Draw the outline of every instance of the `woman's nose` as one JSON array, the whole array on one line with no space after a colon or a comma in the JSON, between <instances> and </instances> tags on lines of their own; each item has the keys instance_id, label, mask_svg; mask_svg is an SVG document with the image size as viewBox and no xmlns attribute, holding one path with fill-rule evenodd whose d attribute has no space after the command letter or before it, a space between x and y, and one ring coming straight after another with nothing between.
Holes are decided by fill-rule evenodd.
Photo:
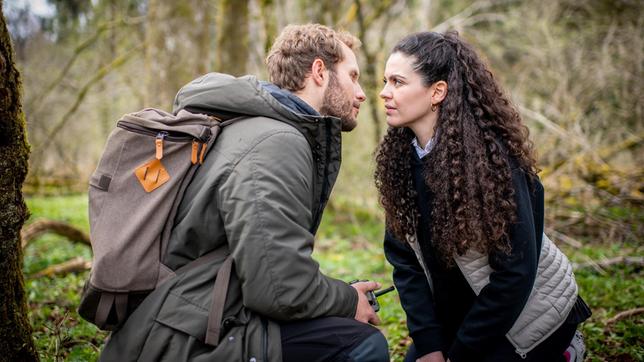
<instances>
[{"instance_id":1,"label":"woman's nose","mask_svg":"<svg viewBox=\"0 0 644 362\"><path fill-rule=\"evenodd\" d=\"M389 91L387 86L385 85L379 94L380 97L384 99L392 97L391 96L391 95L390 91Z\"/></svg>"}]
</instances>

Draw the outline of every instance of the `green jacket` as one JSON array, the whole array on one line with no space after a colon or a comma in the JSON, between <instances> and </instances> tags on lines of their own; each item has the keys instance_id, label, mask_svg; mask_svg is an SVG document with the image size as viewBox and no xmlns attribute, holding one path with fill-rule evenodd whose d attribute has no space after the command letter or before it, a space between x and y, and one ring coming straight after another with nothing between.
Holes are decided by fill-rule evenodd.
<instances>
[{"instance_id":1,"label":"green jacket","mask_svg":"<svg viewBox=\"0 0 644 362\"><path fill-rule=\"evenodd\" d=\"M278 325L274 322L329 316L354 317L357 303L357 292L344 282L322 274L316 261L311 258L316 231L340 166L341 143L340 120L332 117L304 116L284 107L251 76L236 78L227 75L210 73L192 82L180 90L175 101L174 112L184 109L225 115L240 114L248 116L225 127L190 184L178 209L168 248L162 254L168 277L129 318L123 328L113 334L102 355L103 360L119 359L146 360L197 360L203 357L212 360L281 360L281 345ZM216 349L203 344L213 284L221 260L215 260L174 277L174 271L203 255L221 247L227 247L234 260L234 271L224 313L222 344ZM240 355L233 355L235 340L245 345ZM236 338L235 333L243 333L235 325L245 325L245 338Z\"/></svg>"}]
</instances>

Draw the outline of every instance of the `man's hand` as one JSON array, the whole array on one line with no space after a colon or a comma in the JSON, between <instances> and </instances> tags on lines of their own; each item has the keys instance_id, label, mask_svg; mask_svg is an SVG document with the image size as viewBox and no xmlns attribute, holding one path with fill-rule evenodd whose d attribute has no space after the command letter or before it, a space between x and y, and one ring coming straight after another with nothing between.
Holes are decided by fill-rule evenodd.
<instances>
[{"instance_id":1,"label":"man's hand","mask_svg":"<svg viewBox=\"0 0 644 362\"><path fill-rule=\"evenodd\" d=\"M366 294L367 291L375 290L380 288L381 286L379 283L370 281L368 282L357 282L350 285L357 290L358 294L358 302L356 311L355 315L355 319L361 322L365 323L369 323L374 325L378 325L381 321L369 303Z\"/></svg>"},{"instance_id":2,"label":"man's hand","mask_svg":"<svg viewBox=\"0 0 644 362\"><path fill-rule=\"evenodd\" d=\"M416 362L445 362L444 356L443 355L441 351L435 351L437 352L432 352L423 356L422 357L417 359Z\"/></svg>"}]
</instances>

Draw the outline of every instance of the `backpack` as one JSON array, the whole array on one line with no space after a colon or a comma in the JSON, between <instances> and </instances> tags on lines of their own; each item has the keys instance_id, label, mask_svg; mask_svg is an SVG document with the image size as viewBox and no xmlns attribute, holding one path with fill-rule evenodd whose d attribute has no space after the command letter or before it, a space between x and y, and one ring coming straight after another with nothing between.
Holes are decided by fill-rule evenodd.
<instances>
[{"instance_id":1,"label":"backpack","mask_svg":"<svg viewBox=\"0 0 644 362\"><path fill-rule=\"evenodd\" d=\"M225 300L232 261L227 250L217 250L198 259L174 272L161 263L172 228L178 206L187 187L223 127L236 119L223 122L217 117L182 110L176 115L161 110L149 108L122 117L108 138L103 154L89 182L89 219L93 261L89 279L83 289L79 310L81 316L101 329L110 330L118 329L149 293L166 280L214 257L228 257L219 271L215 290ZM224 300L213 300L210 325L215 329L220 321ZM207 338L213 345L217 344L218 334Z\"/></svg>"}]
</instances>

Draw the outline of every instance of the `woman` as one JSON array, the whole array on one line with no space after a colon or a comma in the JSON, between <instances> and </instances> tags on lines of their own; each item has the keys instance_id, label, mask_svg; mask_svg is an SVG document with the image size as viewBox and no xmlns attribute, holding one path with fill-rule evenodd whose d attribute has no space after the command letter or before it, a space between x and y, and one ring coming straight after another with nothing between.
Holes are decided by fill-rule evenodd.
<instances>
[{"instance_id":1,"label":"woman","mask_svg":"<svg viewBox=\"0 0 644 362\"><path fill-rule=\"evenodd\" d=\"M537 176L537 167L527 129L491 74L474 50L453 32L443 34L423 32L407 36L395 46L386 64L384 86L380 95L385 104L389 129L377 152L375 180L386 215L387 227L384 244L386 257L394 268L394 277L413 342L407 353L406 361L565 361L564 353L571 343L583 346L575 332L578 324L589 317L590 311L578 294L570 263L543 234L543 188Z\"/></svg>"}]
</instances>

